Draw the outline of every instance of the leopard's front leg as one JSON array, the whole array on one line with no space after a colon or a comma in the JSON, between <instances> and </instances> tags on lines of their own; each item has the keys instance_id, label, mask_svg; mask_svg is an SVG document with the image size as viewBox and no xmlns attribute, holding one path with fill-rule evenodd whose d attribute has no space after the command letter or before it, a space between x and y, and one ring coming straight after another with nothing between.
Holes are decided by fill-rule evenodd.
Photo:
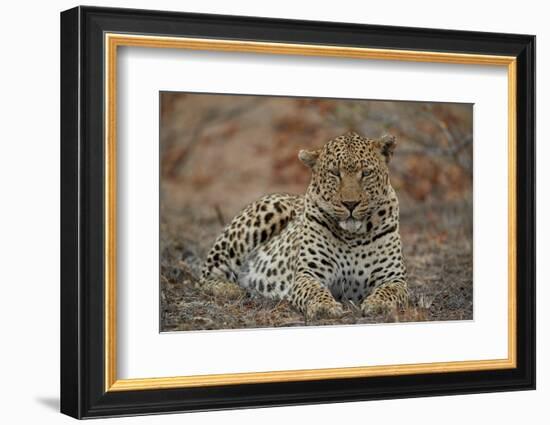
<instances>
[{"instance_id":1,"label":"leopard's front leg","mask_svg":"<svg viewBox=\"0 0 550 425\"><path fill-rule=\"evenodd\" d=\"M406 283L402 281L391 281L382 284L375 289L361 304L361 308L363 315L380 311L387 311L395 308L404 307L408 304L409 296Z\"/></svg>"},{"instance_id":2,"label":"leopard's front leg","mask_svg":"<svg viewBox=\"0 0 550 425\"><path fill-rule=\"evenodd\" d=\"M292 305L304 314L309 319L322 317L329 318L335 318L343 316L343 309L341 304L335 300L328 288L322 285L313 277L307 274L301 274L296 277L292 290L289 294L289 299Z\"/></svg>"}]
</instances>

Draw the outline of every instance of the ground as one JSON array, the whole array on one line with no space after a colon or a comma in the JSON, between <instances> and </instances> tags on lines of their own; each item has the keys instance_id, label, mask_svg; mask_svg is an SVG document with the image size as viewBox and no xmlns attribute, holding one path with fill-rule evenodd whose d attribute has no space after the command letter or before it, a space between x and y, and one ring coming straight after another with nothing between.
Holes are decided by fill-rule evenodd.
<instances>
[{"instance_id":1,"label":"ground","mask_svg":"<svg viewBox=\"0 0 550 425\"><path fill-rule=\"evenodd\" d=\"M468 320L473 318L472 249L472 105L434 103L359 101L273 97L163 93L161 97L161 120L160 277L160 331L169 331L394 322ZM297 159L297 150L318 147L328 140L351 129L370 137L389 133L397 137L397 148L390 165L391 180L400 200L402 244L407 267L411 304L406 310L362 318L358 307L347 303L344 318L309 322L285 302L275 302L241 293L236 298L218 294L214 296L196 287L201 263L223 226L247 204L265 194L279 192L303 194L308 184L309 172Z\"/></svg>"}]
</instances>

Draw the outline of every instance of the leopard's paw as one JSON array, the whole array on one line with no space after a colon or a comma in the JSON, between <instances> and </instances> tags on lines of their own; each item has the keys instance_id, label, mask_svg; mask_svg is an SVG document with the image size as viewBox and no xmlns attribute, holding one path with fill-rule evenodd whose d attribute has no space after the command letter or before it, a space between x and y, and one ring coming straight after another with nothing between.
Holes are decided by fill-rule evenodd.
<instances>
[{"instance_id":1,"label":"leopard's paw","mask_svg":"<svg viewBox=\"0 0 550 425\"><path fill-rule=\"evenodd\" d=\"M396 308L397 304L394 302L392 302L376 297L369 296L362 302L361 307L361 311L363 316L367 316L375 314L382 314L387 313L391 311Z\"/></svg>"},{"instance_id":2,"label":"leopard's paw","mask_svg":"<svg viewBox=\"0 0 550 425\"><path fill-rule=\"evenodd\" d=\"M225 281L219 280L209 280L204 282L202 286L205 292L206 293L220 299L232 300L242 298L247 292L237 284L232 282Z\"/></svg>"},{"instance_id":3,"label":"leopard's paw","mask_svg":"<svg viewBox=\"0 0 550 425\"><path fill-rule=\"evenodd\" d=\"M400 308L405 308L408 303L408 291L405 283L401 282L388 282L376 288L373 293L364 300L361 306L362 314L365 316L373 314L382 314L390 312Z\"/></svg>"},{"instance_id":4,"label":"leopard's paw","mask_svg":"<svg viewBox=\"0 0 550 425\"><path fill-rule=\"evenodd\" d=\"M335 300L329 301L324 300L321 302L314 302L309 304L307 308L306 315L308 319L335 318L339 318L343 316L344 312L343 308L341 304Z\"/></svg>"}]
</instances>

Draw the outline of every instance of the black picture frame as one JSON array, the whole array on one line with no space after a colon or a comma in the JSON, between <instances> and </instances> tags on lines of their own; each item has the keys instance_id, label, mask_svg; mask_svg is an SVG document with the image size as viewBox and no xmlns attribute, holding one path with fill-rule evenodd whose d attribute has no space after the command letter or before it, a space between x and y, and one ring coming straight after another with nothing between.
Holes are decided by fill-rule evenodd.
<instances>
[{"instance_id":1,"label":"black picture frame","mask_svg":"<svg viewBox=\"0 0 550 425\"><path fill-rule=\"evenodd\" d=\"M321 403L535 389L535 37L530 35L489 33L275 19L88 7L77 7L61 13L61 413L80 418ZM515 56L517 60L517 367L512 369L288 382L111 392L105 392L104 291L104 144L104 36L105 32L150 34L173 36L373 48Z\"/></svg>"}]
</instances>

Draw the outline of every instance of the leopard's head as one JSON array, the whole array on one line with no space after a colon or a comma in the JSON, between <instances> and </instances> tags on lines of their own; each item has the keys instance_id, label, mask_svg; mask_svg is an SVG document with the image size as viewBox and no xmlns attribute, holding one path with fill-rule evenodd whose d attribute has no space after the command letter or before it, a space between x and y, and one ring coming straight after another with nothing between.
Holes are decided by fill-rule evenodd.
<instances>
[{"instance_id":1,"label":"leopard's head","mask_svg":"<svg viewBox=\"0 0 550 425\"><path fill-rule=\"evenodd\" d=\"M315 150L300 150L299 159L311 169L312 174L311 181L306 194L308 201L326 215L336 221L341 228L349 232L354 233L361 231L366 224L366 218L372 214L393 192L390 182L388 164L393 154L396 145L394 136L384 136L378 139L369 139L352 132L335 138L326 143L322 148Z\"/></svg>"}]
</instances>

